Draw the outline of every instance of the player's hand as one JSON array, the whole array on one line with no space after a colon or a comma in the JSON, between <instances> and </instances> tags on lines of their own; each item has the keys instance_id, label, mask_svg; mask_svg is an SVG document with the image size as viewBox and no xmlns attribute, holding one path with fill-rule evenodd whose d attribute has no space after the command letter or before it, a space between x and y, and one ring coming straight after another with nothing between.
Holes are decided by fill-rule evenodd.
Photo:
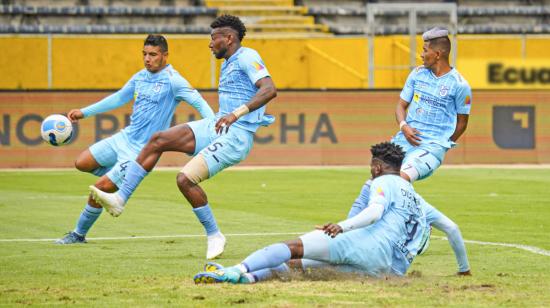
<instances>
[{"instance_id":1,"label":"player's hand","mask_svg":"<svg viewBox=\"0 0 550 308\"><path fill-rule=\"evenodd\" d=\"M73 109L68 112L67 117L71 122L75 123L80 119L84 118L84 116L80 109Z\"/></svg>"},{"instance_id":2,"label":"player's hand","mask_svg":"<svg viewBox=\"0 0 550 308\"><path fill-rule=\"evenodd\" d=\"M418 130L408 125L404 125L402 128L402 131L406 139L411 145L415 146L419 146L422 139L419 136L422 134Z\"/></svg>"},{"instance_id":3,"label":"player's hand","mask_svg":"<svg viewBox=\"0 0 550 308\"><path fill-rule=\"evenodd\" d=\"M323 226L322 227L318 226L316 228L323 231L326 234L332 237L333 238L337 236L338 234L343 233L343 230L338 224L328 223Z\"/></svg>"},{"instance_id":4,"label":"player's hand","mask_svg":"<svg viewBox=\"0 0 550 308\"><path fill-rule=\"evenodd\" d=\"M238 120L236 116L232 113L229 113L218 120L215 125L215 130L217 134L227 133L229 129L230 124L231 125Z\"/></svg>"},{"instance_id":5,"label":"player's hand","mask_svg":"<svg viewBox=\"0 0 550 308\"><path fill-rule=\"evenodd\" d=\"M457 272L457 275L460 276L472 276L471 272L469 271L471 270L466 270L468 271L461 272Z\"/></svg>"}]
</instances>

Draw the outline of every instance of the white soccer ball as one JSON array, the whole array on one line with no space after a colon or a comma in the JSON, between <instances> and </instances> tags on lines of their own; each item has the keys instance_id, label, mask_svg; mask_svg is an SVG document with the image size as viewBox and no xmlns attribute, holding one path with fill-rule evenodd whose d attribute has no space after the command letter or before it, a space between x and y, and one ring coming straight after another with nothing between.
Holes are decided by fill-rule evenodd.
<instances>
[{"instance_id":1,"label":"white soccer ball","mask_svg":"<svg viewBox=\"0 0 550 308\"><path fill-rule=\"evenodd\" d=\"M68 118L62 115L56 114L51 115L44 119L41 125L41 135L44 140L48 143L54 146L60 146L68 143L71 139L73 135L73 129L72 124Z\"/></svg>"}]
</instances>

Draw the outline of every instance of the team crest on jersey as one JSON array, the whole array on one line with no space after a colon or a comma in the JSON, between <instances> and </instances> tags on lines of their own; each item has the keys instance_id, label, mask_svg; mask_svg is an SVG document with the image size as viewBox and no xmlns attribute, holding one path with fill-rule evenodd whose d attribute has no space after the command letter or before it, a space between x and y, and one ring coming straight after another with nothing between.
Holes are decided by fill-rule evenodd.
<instances>
[{"instance_id":1,"label":"team crest on jersey","mask_svg":"<svg viewBox=\"0 0 550 308\"><path fill-rule=\"evenodd\" d=\"M439 94L441 97L445 97L448 93L449 89L450 88L444 85L442 85L440 89Z\"/></svg>"},{"instance_id":2,"label":"team crest on jersey","mask_svg":"<svg viewBox=\"0 0 550 308\"><path fill-rule=\"evenodd\" d=\"M159 93L162 87L162 83L156 83L154 87L153 86L153 90L155 93Z\"/></svg>"}]
</instances>

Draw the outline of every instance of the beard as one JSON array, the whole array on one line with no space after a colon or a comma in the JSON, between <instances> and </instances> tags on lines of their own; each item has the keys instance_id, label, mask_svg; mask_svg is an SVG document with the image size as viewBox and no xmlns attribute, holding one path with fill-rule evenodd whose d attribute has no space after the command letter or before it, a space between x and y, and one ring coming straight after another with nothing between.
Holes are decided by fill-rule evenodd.
<instances>
[{"instance_id":1,"label":"beard","mask_svg":"<svg viewBox=\"0 0 550 308\"><path fill-rule=\"evenodd\" d=\"M227 52L227 48L222 48L217 52L215 52L215 56L217 59L221 59L224 58Z\"/></svg>"}]
</instances>

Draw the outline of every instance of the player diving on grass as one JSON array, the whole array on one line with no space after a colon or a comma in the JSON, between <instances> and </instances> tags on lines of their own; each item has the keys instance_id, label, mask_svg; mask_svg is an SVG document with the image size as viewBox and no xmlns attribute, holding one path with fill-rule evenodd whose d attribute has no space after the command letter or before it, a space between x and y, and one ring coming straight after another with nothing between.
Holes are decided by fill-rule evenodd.
<instances>
[{"instance_id":1,"label":"player diving on grass","mask_svg":"<svg viewBox=\"0 0 550 308\"><path fill-rule=\"evenodd\" d=\"M254 134L259 127L273 123L274 118L265 114L266 104L276 96L276 88L264 63L259 55L255 50L241 46L241 42L247 30L239 18L231 15L221 15L212 22L211 40L209 46L216 58L225 60L221 67L219 86L219 111L215 117L176 126L154 135L140 153L135 162L129 163L127 174L120 190L113 194L105 193L91 186L93 197L115 217L121 214L127 201L143 179L154 167L163 152L174 151L186 153L194 156L183 168L177 176L177 185L183 195L191 205L196 216L204 228L207 235L207 259L212 259L220 255L224 250L226 239L220 231L213 214L206 194L199 183L212 177L226 168L237 164L247 157L252 147Z\"/></svg>"},{"instance_id":2,"label":"player diving on grass","mask_svg":"<svg viewBox=\"0 0 550 308\"><path fill-rule=\"evenodd\" d=\"M329 223L292 241L270 245L251 254L242 262L234 266L225 268L213 262L207 263L205 270L194 276L195 283L215 283L219 282L242 283L252 283L268 279L276 272L288 272L290 263L293 267L329 267L338 271L358 273L376 277L390 275L403 276L420 250L424 247L429 231L429 222L433 216L443 215L417 196L411 183L400 177L400 168L405 155L400 146L385 142L372 146L371 174L373 179L369 205L360 213L337 224ZM463 267L467 270L468 264L464 250Z\"/></svg>"},{"instance_id":3,"label":"player diving on grass","mask_svg":"<svg viewBox=\"0 0 550 308\"><path fill-rule=\"evenodd\" d=\"M89 172L100 177L93 186L97 191L113 192L120 188L128 166L137 156L146 143L154 133L168 128L173 117L175 108L182 100L196 109L203 118L213 118L214 114L211 108L198 92L168 63L168 45L166 39L160 35L148 35L144 42L143 51L143 59L145 68L135 74L120 90L98 102L85 108L69 110L68 117L73 122L112 110L134 100L133 108L130 125L114 135L96 143L80 154L75 163L77 169L84 172ZM85 236L100 215L103 208L89 196L88 201L77 222L75 229L55 242L63 244L86 243Z\"/></svg>"}]
</instances>

